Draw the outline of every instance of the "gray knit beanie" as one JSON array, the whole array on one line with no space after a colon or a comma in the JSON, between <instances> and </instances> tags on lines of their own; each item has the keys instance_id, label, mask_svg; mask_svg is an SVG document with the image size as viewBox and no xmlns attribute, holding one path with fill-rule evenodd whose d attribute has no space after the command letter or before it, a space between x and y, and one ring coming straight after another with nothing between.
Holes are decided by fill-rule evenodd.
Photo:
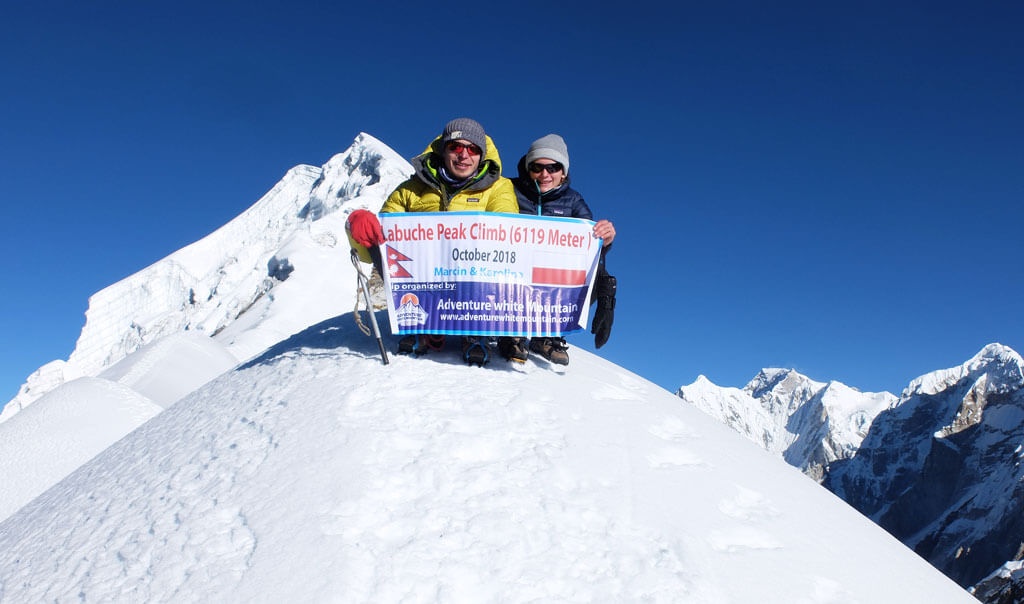
<instances>
[{"instance_id":1,"label":"gray knit beanie","mask_svg":"<svg viewBox=\"0 0 1024 604\"><path fill-rule=\"evenodd\" d=\"M525 163L528 167L534 160L543 158L552 160L562 164L566 177L569 173L569 159L567 147L562 137L556 134L549 134L538 139L532 143L525 157Z\"/></svg>"},{"instance_id":2,"label":"gray knit beanie","mask_svg":"<svg viewBox=\"0 0 1024 604\"><path fill-rule=\"evenodd\" d=\"M477 122L469 118L456 118L447 123L442 133L441 140L442 144L446 143L453 140L463 139L468 141L480 148L485 155L487 154L486 136L483 127Z\"/></svg>"}]
</instances>

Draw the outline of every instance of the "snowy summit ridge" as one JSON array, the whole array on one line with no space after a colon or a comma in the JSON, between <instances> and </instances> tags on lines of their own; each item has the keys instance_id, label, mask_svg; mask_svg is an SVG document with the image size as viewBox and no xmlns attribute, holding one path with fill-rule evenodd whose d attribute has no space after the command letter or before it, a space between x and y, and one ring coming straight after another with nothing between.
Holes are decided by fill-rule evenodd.
<instances>
[{"instance_id":1,"label":"snowy summit ridge","mask_svg":"<svg viewBox=\"0 0 1024 604\"><path fill-rule=\"evenodd\" d=\"M986 346L971 359L958 367L931 372L911 381L902 394L902 398L924 395L934 395L964 380L976 382L982 375L986 375L985 388L991 392L1005 392L1021 388L1024 383L1024 361L1018 353L1010 348L1001 344L995 343Z\"/></svg>"},{"instance_id":2,"label":"snowy summit ridge","mask_svg":"<svg viewBox=\"0 0 1024 604\"><path fill-rule=\"evenodd\" d=\"M508 367L468 368L454 356L398 357L384 367L371 340L356 330L350 316L340 316L298 333L236 370L229 371L148 422L0 525L0 588L11 601L47 601L82 596L88 600L139 601L551 602L590 601L716 604L723 602L905 602L921 597L942 602L969 602L971 597L868 521L808 479L655 385L583 350L574 350L572 367L564 376L537 362L520 371Z\"/></svg>"},{"instance_id":3,"label":"snowy summit ridge","mask_svg":"<svg viewBox=\"0 0 1024 604\"><path fill-rule=\"evenodd\" d=\"M8 515L143 422L218 375L306 327L351 309L353 276L344 229L346 212L358 207L379 207L385 195L406 177L412 166L373 136L360 134L347 150L332 157L322 168L302 165L291 168L275 186L244 212L207 236L93 295L77 345L67 361L53 361L34 372L0 414L0 519ZM107 421L102 433L76 435L86 409ZM62 409L78 409L74 415L65 414ZM95 392L108 393L97 402ZM59 448L60 455L42 454Z\"/></svg>"},{"instance_id":4,"label":"snowy summit ridge","mask_svg":"<svg viewBox=\"0 0 1024 604\"><path fill-rule=\"evenodd\" d=\"M318 236L322 247L334 247L345 234L334 229L317 229L315 222L348 204L355 208L365 196L371 205L406 178L412 167L394 151L370 135L361 132L348 150L331 158L321 169L303 164L290 169L274 187L246 211L211 234L90 297L85 326L68 361L52 361L33 374L0 415L1 422L61 384L83 376L93 376L147 344L181 331L197 331L209 336L216 335L271 297L276 286L289 276L293 262L287 255L289 241L301 236ZM244 360L270 343L261 341L247 345L239 340L221 339L238 360Z\"/></svg>"},{"instance_id":5,"label":"snowy summit ridge","mask_svg":"<svg viewBox=\"0 0 1024 604\"><path fill-rule=\"evenodd\" d=\"M374 342L354 327L354 275L344 240L344 213L360 206L376 209L409 165L377 141L362 134L354 146L319 169L299 166L250 210L210 236L94 297L79 348L48 384L37 383L0 426L0 443L31 442L42 446L0 451L0 597L6 601L245 601L488 602L585 601L827 603L850 602L973 601L968 594L855 511L782 462L657 386L584 350L575 349L567 372L557 373L541 360L468 369L456 355L400 356L383 366ZM93 437L88 443L46 439L56 425ZM136 306L115 300L120 291ZM60 458L61 468L39 463ZM164 280L150 288L146 277Z\"/></svg>"}]
</instances>

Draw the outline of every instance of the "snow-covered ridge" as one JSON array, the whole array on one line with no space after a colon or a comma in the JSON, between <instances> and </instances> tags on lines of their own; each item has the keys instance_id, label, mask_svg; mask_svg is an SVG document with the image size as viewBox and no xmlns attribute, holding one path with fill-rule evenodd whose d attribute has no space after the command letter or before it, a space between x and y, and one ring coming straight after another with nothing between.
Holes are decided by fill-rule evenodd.
<instances>
[{"instance_id":1,"label":"snow-covered ridge","mask_svg":"<svg viewBox=\"0 0 1024 604\"><path fill-rule=\"evenodd\" d=\"M970 596L851 508L717 422L644 379L583 350L574 350L568 372L553 372L545 361L467 369L456 353L397 358L383 366L371 339L360 333L349 316L339 316L293 335L236 370L228 371L131 433L0 524L0 594L8 602L107 602L631 602L709 604L736 602L832 604L839 602L971 602Z\"/></svg>"},{"instance_id":2,"label":"snow-covered ridge","mask_svg":"<svg viewBox=\"0 0 1024 604\"><path fill-rule=\"evenodd\" d=\"M1024 431L1024 381L1021 376L1021 356L1002 344L989 344L963 365L929 373L908 384L898 403L875 418L856 456L830 466L825 486L876 522L962 585L978 585L978 589L990 594L1006 589L1019 589L1008 584L995 588L991 584L1003 581L1020 583L1020 576L1000 576L994 571L1020 557L1020 543L1024 542L1024 526L1020 521L1024 496L1024 476L1020 467L1021 435ZM1020 601L994 598L989 602Z\"/></svg>"},{"instance_id":3,"label":"snow-covered ridge","mask_svg":"<svg viewBox=\"0 0 1024 604\"><path fill-rule=\"evenodd\" d=\"M783 415L787 416L797 409L817 392L824 388L825 384L813 380L793 370L778 368L764 368L744 388L752 397L762 401L766 409L774 415Z\"/></svg>"},{"instance_id":4,"label":"snow-covered ridge","mask_svg":"<svg viewBox=\"0 0 1024 604\"><path fill-rule=\"evenodd\" d=\"M302 164L289 170L276 185L247 210L211 234L91 296L84 326L69 360L48 363L31 375L0 416L1 422L51 390L74 378L96 375L144 345L181 331L197 331L212 337L228 327L288 277L293 267L286 254L281 253L296 236L309 235L314 223L348 205L379 206L385 195L412 172L409 163L379 140L361 132L349 149L331 158L322 168ZM316 235L324 246L332 246L344 235L322 229Z\"/></svg>"},{"instance_id":5,"label":"snow-covered ridge","mask_svg":"<svg viewBox=\"0 0 1024 604\"><path fill-rule=\"evenodd\" d=\"M825 466L832 461L852 456L865 436L873 418L897 400L891 393L864 393L835 381L824 383L812 380L791 369L765 368L742 389L718 387L701 375L692 385L681 387L677 393L679 397L733 428L768 451L781 456L811 476L820 479Z\"/></svg>"},{"instance_id":6,"label":"snow-covered ridge","mask_svg":"<svg viewBox=\"0 0 1024 604\"><path fill-rule=\"evenodd\" d=\"M59 386L0 427L0 439L34 458L0 455L0 513L16 515L0 529L0 594L13 600L333 599L341 592L367 601L424 600L504 601L590 599L711 602L732 601L958 601L963 593L810 482L646 381L581 350L575 353L571 375L555 375L542 361L524 368L488 367L467 380L463 363L401 357L385 368L373 345L351 325L352 270L343 241L345 211L377 206L408 172L408 164L374 139L361 135L351 149L321 167L298 166L246 213L214 233L139 273L164 278L158 285L136 275L95 295L89 319L95 330L71 359L45 365L32 384L58 384L87 369L89 345L107 353L92 360L99 372ZM863 411L858 392L835 382L820 384L789 370L766 370L743 390L733 389L733 417L748 418L788 457L796 451L819 466L855 445L832 431L841 413ZM53 427L88 431L91 439L33 437ZM105 308L121 301L112 292L140 296L125 305L128 327ZM718 387L700 378L699 393L709 402ZM891 572L878 581L878 564Z\"/></svg>"},{"instance_id":7,"label":"snow-covered ridge","mask_svg":"<svg viewBox=\"0 0 1024 604\"><path fill-rule=\"evenodd\" d=\"M966 379L974 382L986 375L986 393L999 393L1019 389L1024 383L1024 361L1018 353L1010 348L1001 344L994 343L986 346L967 362L957 367L931 372L911 381L902 394L901 399L906 399L916 395L924 395L937 394Z\"/></svg>"},{"instance_id":8,"label":"snow-covered ridge","mask_svg":"<svg viewBox=\"0 0 1024 604\"><path fill-rule=\"evenodd\" d=\"M989 344L960 366L930 372L910 382L899 399L888 393L861 393L835 381L823 385L790 370L765 369L742 390L716 387L702 377L692 385L680 388L679 396L753 440L768 451L779 455L872 519L963 586L973 586L984 602L1017 602L1024 591L1024 575L1016 564L1024 532L1020 519L1024 497L1020 435L1024 429L1024 364L1019 354L1003 344Z\"/></svg>"},{"instance_id":9,"label":"snow-covered ridge","mask_svg":"<svg viewBox=\"0 0 1024 604\"><path fill-rule=\"evenodd\" d=\"M0 425L0 519L5 519L119 439L161 412L160 406L134 389L111 380L95 377L84 377L70 382L48 393ZM0 601L4 599L0 590Z\"/></svg>"}]
</instances>

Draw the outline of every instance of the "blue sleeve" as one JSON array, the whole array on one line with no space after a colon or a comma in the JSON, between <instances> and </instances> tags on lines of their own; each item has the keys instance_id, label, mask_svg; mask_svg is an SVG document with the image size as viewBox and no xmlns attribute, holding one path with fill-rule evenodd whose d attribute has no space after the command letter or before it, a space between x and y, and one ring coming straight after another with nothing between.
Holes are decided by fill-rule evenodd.
<instances>
[{"instance_id":1,"label":"blue sleeve","mask_svg":"<svg viewBox=\"0 0 1024 604\"><path fill-rule=\"evenodd\" d=\"M577 193L576 198L573 204L573 217L585 219L589 220L593 220L593 216L591 211L584 199L583 196Z\"/></svg>"}]
</instances>

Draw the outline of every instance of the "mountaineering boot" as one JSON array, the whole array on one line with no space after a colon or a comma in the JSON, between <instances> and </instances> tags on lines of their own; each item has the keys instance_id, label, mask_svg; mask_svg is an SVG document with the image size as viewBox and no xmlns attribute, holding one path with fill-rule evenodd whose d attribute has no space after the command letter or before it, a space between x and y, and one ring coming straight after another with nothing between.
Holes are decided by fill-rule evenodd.
<instances>
[{"instance_id":1,"label":"mountaineering boot","mask_svg":"<svg viewBox=\"0 0 1024 604\"><path fill-rule=\"evenodd\" d=\"M486 345L486 339L476 336L463 336L462 341L463 358L467 364L481 366L481 367L489 361L489 354Z\"/></svg>"},{"instance_id":2,"label":"mountaineering boot","mask_svg":"<svg viewBox=\"0 0 1024 604\"><path fill-rule=\"evenodd\" d=\"M445 341L445 336L432 334L411 334L402 337L399 342L398 349L398 354L411 354L418 356L425 354L431 350L438 351L444 348Z\"/></svg>"},{"instance_id":3,"label":"mountaineering boot","mask_svg":"<svg viewBox=\"0 0 1024 604\"><path fill-rule=\"evenodd\" d=\"M498 349L504 358L508 360L523 363L528 359L528 351L526 345L525 338L519 337L498 337Z\"/></svg>"},{"instance_id":4,"label":"mountaineering boot","mask_svg":"<svg viewBox=\"0 0 1024 604\"><path fill-rule=\"evenodd\" d=\"M400 354L413 354L417 348L418 340L418 335L405 335L399 341L397 353Z\"/></svg>"},{"instance_id":5,"label":"mountaineering boot","mask_svg":"<svg viewBox=\"0 0 1024 604\"><path fill-rule=\"evenodd\" d=\"M567 350L568 346L563 338L532 338L530 344L530 350L540 355L553 364L564 365L568 365L569 361Z\"/></svg>"}]
</instances>

